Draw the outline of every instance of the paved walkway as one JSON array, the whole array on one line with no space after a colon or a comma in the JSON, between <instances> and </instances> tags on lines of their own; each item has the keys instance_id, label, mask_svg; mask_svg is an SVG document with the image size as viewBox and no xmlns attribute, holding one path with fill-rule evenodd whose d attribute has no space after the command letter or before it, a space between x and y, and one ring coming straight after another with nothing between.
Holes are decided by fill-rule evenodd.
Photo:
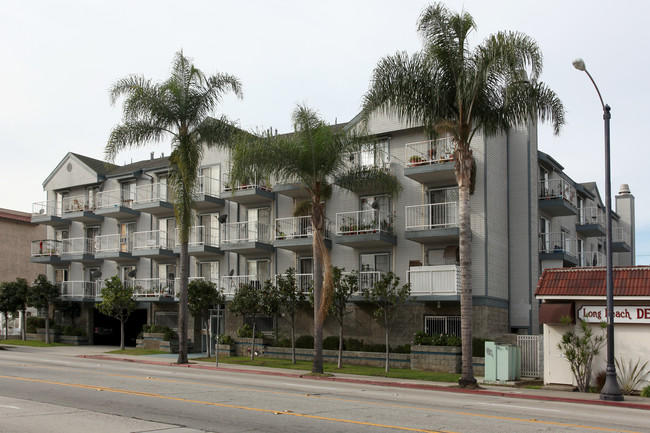
<instances>
[{"instance_id":1,"label":"paved walkway","mask_svg":"<svg viewBox=\"0 0 650 433\"><path fill-rule=\"evenodd\" d=\"M224 362L227 358L220 359L219 367L215 367L215 363L195 360L205 354L189 354L190 363L185 365L176 364L177 354L143 355L144 356L108 354L116 347L100 346L57 346L43 349L57 355L149 364L178 366L180 368L197 368L253 374L260 374L300 378L308 380L336 381L381 386L389 386L418 389L427 389L439 391L463 393L471 393L525 399L557 401L572 403L615 406L650 410L650 399L638 396L625 396L622 402L601 401L599 394L546 389L527 389L504 385L484 384L479 377L480 389L474 390L460 389L453 384L445 382L436 382L378 377L374 377L337 373L332 377L318 377L310 376L303 370L281 369L264 367L229 364Z\"/></svg>"}]
</instances>

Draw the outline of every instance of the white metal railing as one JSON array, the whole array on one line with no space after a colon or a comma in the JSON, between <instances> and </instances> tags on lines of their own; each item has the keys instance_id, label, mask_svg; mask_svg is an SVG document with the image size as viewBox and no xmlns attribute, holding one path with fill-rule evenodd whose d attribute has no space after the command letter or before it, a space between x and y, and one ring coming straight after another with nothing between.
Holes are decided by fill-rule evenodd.
<instances>
[{"instance_id":1,"label":"white metal railing","mask_svg":"<svg viewBox=\"0 0 650 433\"><path fill-rule=\"evenodd\" d=\"M190 235L188 241L188 245L193 246L198 246L202 245L206 246L219 247L219 242L220 238L219 233L219 229L217 228L202 226L192 226L190 229ZM180 246L179 235L179 230L177 227L176 232L176 246Z\"/></svg>"},{"instance_id":2,"label":"white metal railing","mask_svg":"<svg viewBox=\"0 0 650 433\"><path fill-rule=\"evenodd\" d=\"M197 184L197 195L206 195L214 197L219 197L221 190L220 180L211 177L205 176L199 176Z\"/></svg>"},{"instance_id":3,"label":"white metal railing","mask_svg":"<svg viewBox=\"0 0 650 433\"><path fill-rule=\"evenodd\" d=\"M133 238L129 236L124 237L119 234L112 234L108 235L100 235L96 237L96 243L95 247L97 252L131 252L133 249Z\"/></svg>"},{"instance_id":4,"label":"white metal railing","mask_svg":"<svg viewBox=\"0 0 650 433\"><path fill-rule=\"evenodd\" d=\"M137 297L175 297L175 288L174 279L158 278L141 278L139 279L135 279L124 282L133 288L134 296Z\"/></svg>"},{"instance_id":5,"label":"white metal railing","mask_svg":"<svg viewBox=\"0 0 650 433\"><path fill-rule=\"evenodd\" d=\"M237 185L233 185L230 179L230 175L227 171L222 174L222 180L221 184L223 191L234 191L250 189L259 188L268 191L272 191L270 183L268 180L259 178L255 175L247 182L241 183Z\"/></svg>"},{"instance_id":6,"label":"white metal railing","mask_svg":"<svg viewBox=\"0 0 650 433\"><path fill-rule=\"evenodd\" d=\"M269 224L257 221L252 222L237 222L221 224L221 245L251 242L259 242L270 243L271 241Z\"/></svg>"},{"instance_id":7,"label":"white metal railing","mask_svg":"<svg viewBox=\"0 0 650 433\"><path fill-rule=\"evenodd\" d=\"M303 294L309 294L311 289L313 286L313 273L298 273L294 274L296 281L297 286ZM286 276L286 274L279 274L281 275L276 275L274 279L274 283L277 284L277 280L278 276Z\"/></svg>"},{"instance_id":8,"label":"white metal railing","mask_svg":"<svg viewBox=\"0 0 650 433\"><path fill-rule=\"evenodd\" d=\"M37 240L31 242L31 257L48 256L57 256L61 254L62 249L62 245L61 241L57 240L49 239L44 240Z\"/></svg>"},{"instance_id":9,"label":"white metal railing","mask_svg":"<svg viewBox=\"0 0 650 433\"><path fill-rule=\"evenodd\" d=\"M94 211L96 207L96 203L94 202L90 203L85 195L79 195L75 196L65 197L62 199L63 213L77 212L86 211Z\"/></svg>"},{"instance_id":10,"label":"white metal railing","mask_svg":"<svg viewBox=\"0 0 650 433\"><path fill-rule=\"evenodd\" d=\"M577 196L575 187L565 180L560 178L557 179L552 179L540 181L540 198L545 199L558 198L562 198L577 208Z\"/></svg>"},{"instance_id":11,"label":"white metal railing","mask_svg":"<svg viewBox=\"0 0 650 433\"><path fill-rule=\"evenodd\" d=\"M95 251L95 238L78 237L74 238L62 239L62 254L93 254Z\"/></svg>"},{"instance_id":12,"label":"white metal railing","mask_svg":"<svg viewBox=\"0 0 650 433\"><path fill-rule=\"evenodd\" d=\"M628 245L630 245L631 237L629 231L628 231L623 227L616 227L612 229L612 242L619 243L624 243Z\"/></svg>"},{"instance_id":13,"label":"white metal railing","mask_svg":"<svg viewBox=\"0 0 650 433\"><path fill-rule=\"evenodd\" d=\"M265 278L260 276L254 275L241 275L237 276L221 276L221 287L226 295L234 295L235 291L241 286L247 284L252 284L261 287L265 280Z\"/></svg>"},{"instance_id":14,"label":"white metal railing","mask_svg":"<svg viewBox=\"0 0 650 433\"><path fill-rule=\"evenodd\" d=\"M134 203L138 204L145 203L149 203L160 200L161 201L168 201L171 199L171 195L169 192L169 186L165 183L152 183L148 184L138 185L136 187L135 199Z\"/></svg>"},{"instance_id":15,"label":"white metal railing","mask_svg":"<svg viewBox=\"0 0 650 433\"><path fill-rule=\"evenodd\" d=\"M311 216L302 216L300 217L277 218L275 221L275 232L274 239L277 240L290 239L309 238L313 236L311 220ZM329 220L325 219L324 224L324 236L327 240L330 236L330 225Z\"/></svg>"},{"instance_id":16,"label":"white metal railing","mask_svg":"<svg viewBox=\"0 0 650 433\"><path fill-rule=\"evenodd\" d=\"M412 267L407 272L407 280L411 285L411 295L452 295L460 293L460 270L459 266L453 265L440 265L436 266L428 266Z\"/></svg>"},{"instance_id":17,"label":"white metal railing","mask_svg":"<svg viewBox=\"0 0 650 433\"><path fill-rule=\"evenodd\" d=\"M65 281L58 283L61 288L61 298L94 298L100 296L101 292L101 281Z\"/></svg>"},{"instance_id":18,"label":"white metal railing","mask_svg":"<svg viewBox=\"0 0 650 433\"><path fill-rule=\"evenodd\" d=\"M581 252L579 259L579 265L583 267L601 267L606 266L606 257L603 253L595 251L589 252Z\"/></svg>"},{"instance_id":19,"label":"white metal railing","mask_svg":"<svg viewBox=\"0 0 650 433\"><path fill-rule=\"evenodd\" d=\"M579 217L579 224L582 225L598 224L606 227L606 216L604 211L596 206L591 207L586 207L581 210Z\"/></svg>"},{"instance_id":20,"label":"white metal railing","mask_svg":"<svg viewBox=\"0 0 650 433\"><path fill-rule=\"evenodd\" d=\"M168 232L160 230L154 230L150 231L133 232L133 250L138 250L155 249L159 248L164 249L171 249L175 243L175 239Z\"/></svg>"},{"instance_id":21,"label":"white metal railing","mask_svg":"<svg viewBox=\"0 0 650 433\"><path fill-rule=\"evenodd\" d=\"M428 164L451 161L454 159L454 151L455 147L451 137L446 137L434 140L429 140L405 144L405 159L407 167L411 167Z\"/></svg>"},{"instance_id":22,"label":"white metal railing","mask_svg":"<svg viewBox=\"0 0 650 433\"><path fill-rule=\"evenodd\" d=\"M117 207L122 206L130 208L132 205L137 195L127 190L117 189L107 191L101 191L97 193L97 209L105 209L113 207Z\"/></svg>"},{"instance_id":23,"label":"white metal railing","mask_svg":"<svg viewBox=\"0 0 650 433\"><path fill-rule=\"evenodd\" d=\"M555 232L551 233L539 233L539 253L562 253L577 257L577 240L572 236L563 232Z\"/></svg>"},{"instance_id":24,"label":"white metal railing","mask_svg":"<svg viewBox=\"0 0 650 433\"><path fill-rule=\"evenodd\" d=\"M336 219L337 235L347 235L362 234L378 232L382 232L390 234L394 234L394 221L395 217L393 213L374 209L350 212L336 213Z\"/></svg>"},{"instance_id":25,"label":"white metal railing","mask_svg":"<svg viewBox=\"0 0 650 433\"><path fill-rule=\"evenodd\" d=\"M406 230L422 230L440 228L445 228L458 227L458 221L459 211L457 202L440 203L410 206L406 206Z\"/></svg>"},{"instance_id":26,"label":"white metal railing","mask_svg":"<svg viewBox=\"0 0 650 433\"><path fill-rule=\"evenodd\" d=\"M32 212L32 217L47 216L56 216L60 217L62 214L60 206L58 206L56 200L47 201L37 202L33 203Z\"/></svg>"},{"instance_id":27,"label":"white metal railing","mask_svg":"<svg viewBox=\"0 0 650 433\"><path fill-rule=\"evenodd\" d=\"M363 270L365 271L359 271L358 276L358 285L359 291L355 294L360 294L362 290L367 289L372 289L375 283L381 279L387 274L381 271ZM349 275L353 272L343 272L342 275Z\"/></svg>"}]
</instances>

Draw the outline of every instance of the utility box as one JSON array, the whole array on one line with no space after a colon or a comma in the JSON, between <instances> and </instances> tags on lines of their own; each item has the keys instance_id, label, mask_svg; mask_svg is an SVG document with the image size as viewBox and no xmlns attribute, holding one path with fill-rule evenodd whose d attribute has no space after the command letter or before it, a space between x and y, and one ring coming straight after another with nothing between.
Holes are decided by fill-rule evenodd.
<instances>
[{"instance_id":1,"label":"utility box","mask_svg":"<svg viewBox=\"0 0 650 433\"><path fill-rule=\"evenodd\" d=\"M521 348L508 344L498 344L494 342L485 342L485 381L489 382L500 381L506 381L519 380L521 377Z\"/></svg>"}]
</instances>

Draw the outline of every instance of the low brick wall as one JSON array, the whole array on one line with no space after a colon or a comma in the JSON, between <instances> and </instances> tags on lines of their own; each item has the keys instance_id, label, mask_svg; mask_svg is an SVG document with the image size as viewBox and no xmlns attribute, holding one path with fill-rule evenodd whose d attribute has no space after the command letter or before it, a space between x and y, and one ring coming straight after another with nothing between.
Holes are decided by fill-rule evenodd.
<instances>
[{"instance_id":1,"label":"low brick wall","mask_svg":"<svg viewBox=\"0 0 650 433\"><path fill-rule=\"evenodd\" d=\"M461 346L435 346L411 345L410 369L427 370L454 373L461 373Z\"/></svg>"},{"instance_id":2,"label":"low brick wall","mask_svg":"<svg viewBox=\"0 0 650 433\"><path fill-rule=\"evenodd\" d=\"M361 365L379 367L385 367L385 353L379 352L343 351L343 364L352 365ZM410 354L405 354L391 353L389 357L389 368L411 368ZM277 347L266 347L262 356L269 358L291 359L291 348ZM296 349L296 359L301 360L312 361L313 357L313 349ZM338 350L323 350L323 361L336 363L338 359Z\"/></svg>"},{"instance_id":3,"label":"low brick wall","mask_svg":"<svg viewBox=\"0 0 650 433\"><path fill-rule=\"evenodd\" d=\"M38 328L36 333L26 333L26 340L39 341L45 342L45 328ZM50 329L49 333L50 337L50 342L59 342L59 337L60 335L58 331ZM18 336L18 340L22 337Z\"/></svg>"},{"instance_id":4,"label":"low brick wall","mask_svg":"<svg viewBox=\"0 0 650 433\"><path fill-rule=\"evenodd\" d=\"M483 377L485 376L485 358L483 357L473 357L473 364L474 376Z\"/></svg>"},{"instance_id":5,"label":"low brick wall","mask_svg":"<svg viewBox=\"0 0 650 433\"><path fill-rule=\"evenodd\" d=\"M235 349L234 345L226 344L217 344L219 345L215 345L217 350L220 357L226 357L235 356Z\"/></svg>"},{"instance_id":6,"label":"low brick wall","mask_svg":"<svg viewBox=\"0 0 650 433\"><path fill-rule=\"evenodd\" d=\"M87 336L74 336L60 335L58 339L58 342L72 345L88 345L89 341Z\"/></svg>"},{"instance_id":7,"label":"low brick wall","mask_svg":"<svg viewBox=\"0 0 650 433\"><path fill-rule=\"evenodd\" d=\"M250 352L254 339L250 338L234 337L234 346L235 356L250 356ZM270 340L262 338L255 338L255 351L260 355L266 351L266 347L270 345Z\"/></svg>"},{"instance_id":8,"label":"low brick wall","mask_svg":"<svg viewBox=\"0 0 650 433\"><path fill-rule=\"evenodd\" d=\"M164 333L143 333L143 339L136 339L136 348L155 350L172 353L178 353L178 340L173 340L167 341L163 340L164 336ZM188 352L192 352L193 348L192 340L188 340Z\"/></svg>"}]
</instances>

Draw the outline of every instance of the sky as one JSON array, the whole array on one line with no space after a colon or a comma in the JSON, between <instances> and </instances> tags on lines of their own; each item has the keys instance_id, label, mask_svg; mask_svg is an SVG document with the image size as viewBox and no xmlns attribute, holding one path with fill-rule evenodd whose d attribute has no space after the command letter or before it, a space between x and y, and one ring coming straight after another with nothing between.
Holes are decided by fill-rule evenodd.
<instances>
[{"instance_id":1,"label":"sky","mask_svg":"<svg viewBox=\"0 0 650 433\"><path fill-rule=\"evenodd\" d=\"M107 91L118 79L134 73L160 82L168 77L174 55L180 49L205 73L226 72L239 78L243 86L244 100L226 96L217 114L224 114L246 129L270 128L290 132L290 113L299 102L316 109L328 123L348 121L358 113L373 70L380 58L398 51L417 52L422 46L415 29L418 16L429 3L422 1L355 0L318 2L306 0L186 1L98 1L0 0L0 56L4 66L0 70L0 144L4 153L0 161L0 207L31 212L33 203L45 200L42 183L69 150L101 160L110 129L121 121L121 105L111 106ZM596 181L604 199L604 143L602 109L598 96L586 74L573 69L572 60L582 57L611 110L611 162L612 196L626 182L636 199L636 264L650 264L650 178L648 174L648 154L640 133L648 116L647 99L650 94L650 63L646 30L650 1L560 0L533 1L523 0L452 0L444 2L450 10L470 12L478 26L470 42L474 46L496 31L522 31L536 40L544 56L544 70L540 78L562 99L567 112L566 123L559 136L554 136L549 125L539 128L539 149L553 156L576 182ZM115 162L121 164L171 152L168 144L119 153Z\"/></svg>"}]
</instances>

